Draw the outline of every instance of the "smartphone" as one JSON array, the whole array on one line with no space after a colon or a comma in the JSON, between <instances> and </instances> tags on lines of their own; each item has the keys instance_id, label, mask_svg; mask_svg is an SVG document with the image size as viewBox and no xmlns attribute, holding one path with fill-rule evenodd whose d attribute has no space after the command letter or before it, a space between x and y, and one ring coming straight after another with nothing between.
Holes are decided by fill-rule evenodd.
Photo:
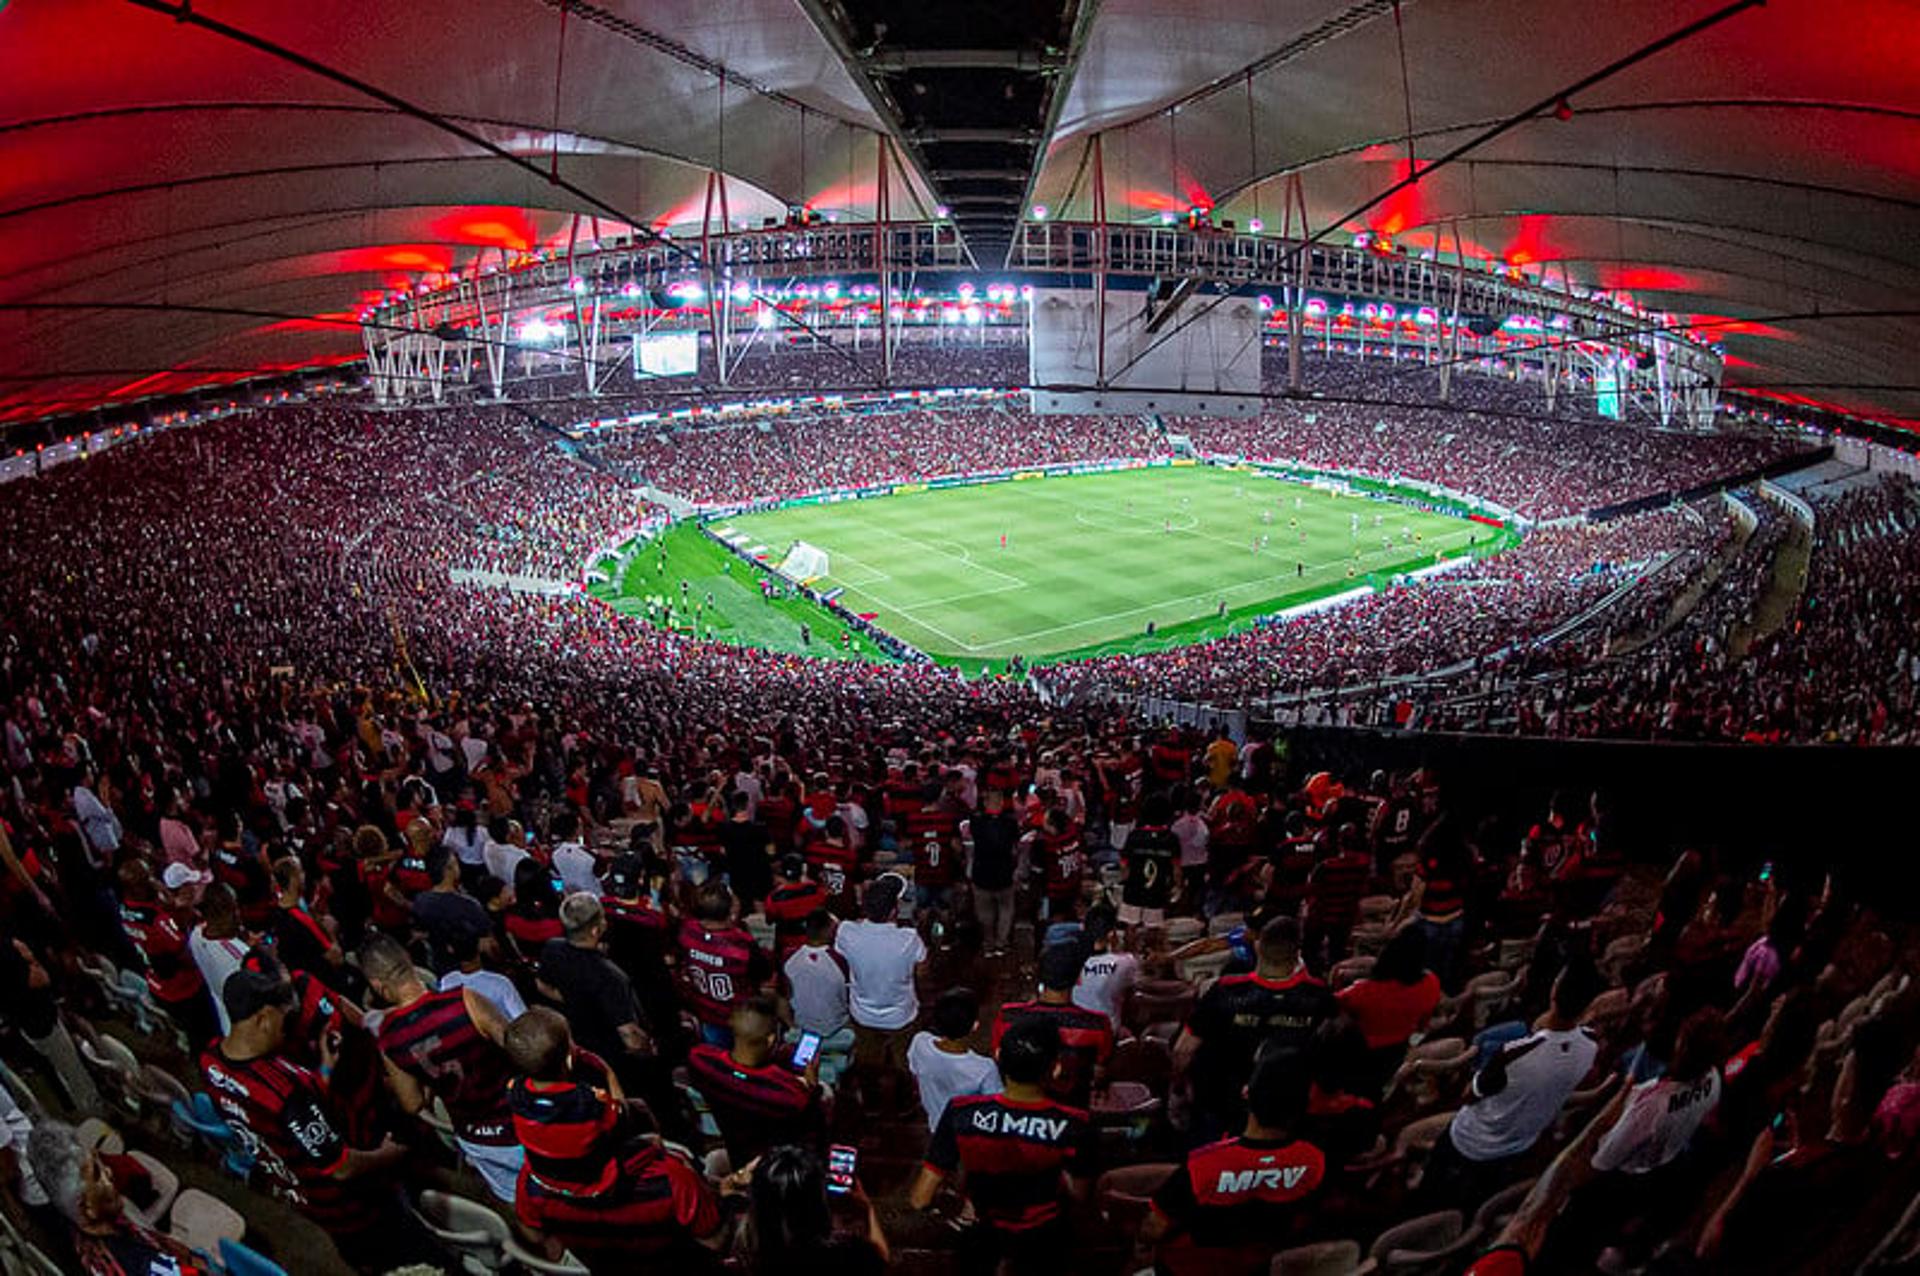
<instances>
[{"instance_id":1,"label":"smartphone","mask_svg":"<svg viewBox=\"0 0 1920 1276\"><path fill-rule=\"evenodd\" d=\"M1758 882L1762 884L1768 883L1772 878L1774 870L1773 862L1769 861L1762 864L1758 877Z\"/></svg>"},{"instance_id":2,"label":"smartphone","mask_svg":"<svg viewBox=\"0 0 1920 1276\"><path fill-rule=\"evenodd\" d=\"M858 1152L854 1146L836 1144L830 1147L827 1168L827 1189L830 1195L845 1195L851 1192L855 1183Z\"/></svg>"},{"instance_id":3,"label":"smartphone","mask_svg":"<svg viewBox=\"0 0 1920 1276\"><path fill-rule=\"evenodd\" d=\"M810 1031L802 1033L794 1051L792 1059L792 1067L797 1072L804 1072L813 1061L818 1051L822 1039L820 1034Z\"/></svg>"}]
</instances>

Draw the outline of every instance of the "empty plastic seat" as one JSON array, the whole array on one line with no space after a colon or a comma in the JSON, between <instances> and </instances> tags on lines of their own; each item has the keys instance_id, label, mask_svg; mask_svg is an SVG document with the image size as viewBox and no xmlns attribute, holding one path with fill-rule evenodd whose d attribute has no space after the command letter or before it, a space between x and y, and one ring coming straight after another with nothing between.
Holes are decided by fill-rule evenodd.
<instances>
[{"instance_id":1,"label":"empty plastic seat","mask_svg":"<svg viewBox=\"0 0 1920 1276\"><path fill-rule=\"evenodd\" d=\"M1179 1166L1169 1163L1148 1163L1117 1168L1103 1173L1096 1182L1095 1197L1101 1216L1121 1234L1131 1236L1147 1213L1154 1193Z\"/></svg>"},{"instance_id":2,"label":"empty plastic seat","mask_svg":"<svg viewBox=\"0 0 1920 1276\"><path fill-rule=\"evenodd\" d=\"M290 1276L286 1269L243 1244L222 1238L219 1245L219 1258L228 1276Z\"/></svg>"},{"instance_id":3,"label":"empty plastic seat","mask_svg":"<svg viewBox=\"0 0 1920 1276\"><path fill-rule=\"evenodd\" d=\"M592 1276L587 1268L569 1258L556 1261L548 1259L527 1249L515 1238L510 1235L504 1245L505 1253L515 1267L542 1276Z\"/></svg>"},{"instance_id":4,"label":"empty plastic seat","mask_svg":"<svg viewBox=\"0 0 1920 1276\"><path fill-rule=\"evenodd\" d=\"M230 1206L212 1195L194 1188L185 1188L175 1200L168 1221L168 1233L195 1251L210 1254L218 1253L222 1240L244 1241L246 1230L244 1218Z\"/></svg>"},{"instance_id":5,"label":"empty plastic seat","mask_svg":"<svg viewBox=\"0 0 1920 1276\"><path fill-rule=\"evenodd\" d=\"M1352 1276L1359 1266L1362 1251L1358 1241L1336 1239L1287 1249L1274 1256L1270 1268L1270 1276Z\"/></svg>"},{"instance_id":6,"label":"empty plastic seat","mask_svg":"<svg viewBox=\"0 0 1920 1276\"><path fill-rule=\"evenodd\" d=\"M155 1193L152 1202L143 1208L129 1201L126 1208L149 1228L158 1229L171 1210L180 1191L180 1183L177 1173L157 1159L138 1150L127 1153L129 1158L141 1165L147 1174Z\"/></svg>"},{"instance_id":7,"label":"empty plastic seat","mask_svg":"<svg viewBox=\"0 0 1920 1276\"><path fill-rule=\"evenodd\" d=\"M421 1193L415 1212L422 1223L446 1247L460 1256L463 1269L478 1276L502 1270L508 1262L505 1247L511 1233L506 1221L484 1205L454 1194L428 1190Z\"/></svg>"},{"instance_id":8,"label":"empty plastic seat","mask_svg":"<svg viewBox=\"0 0 1920 1276\"><path fill-rule=\"evenodd\" d=\"M1464 1230L1464 1218L1458 1210L1449 1210L1426 1215L1406 1221L1381 1233L1369 1251L1373 1271L1381 1273L1410 1273L1424 1271L1460 1240Z\"/></svg>"},{"instance_id":9,"label":"empty plastic seat","mask_svg":"<svg viewBox=\"0 0 1920 1276\"><path fill-rule=\"evenodd\" d=\"M86 1117L76 1129L76 1139L82 1149L96 1151L109 1155L120 1155L126 1151L123 1137L110 1125L99 1117Z\"/></svg>"}]
</instances>

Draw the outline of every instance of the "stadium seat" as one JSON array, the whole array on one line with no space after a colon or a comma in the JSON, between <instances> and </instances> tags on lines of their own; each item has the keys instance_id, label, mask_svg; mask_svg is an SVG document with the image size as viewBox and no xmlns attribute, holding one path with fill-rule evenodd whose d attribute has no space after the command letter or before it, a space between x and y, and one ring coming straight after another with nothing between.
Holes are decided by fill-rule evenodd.
<instances>
[{"instance_id":1,"label":"stadium seat","mask_svg":"<svg viewBox=\"0 0 1920 1276\"><path fill-rule=\"evenodd\" d=\"M1146 1025L1167 1021L1185 1022L1196 1000L1196 994L1191 985L1179 980L1150 980L1136 986L1128 998L1123 1013L1124 1023L1138 1031Z\"/></svg>"},{"instance_id":2,"label":"stadium seat","mask_svg":"<svg viewBox=\"0 0 1920 1276\"><path fill-rule=\"evenodd\" d=\"M1201 938L1207 934L1206 924L1198 919L1189 917L1176 917L1168 920L1164 929L1165 939L1169 946L1174 948Z\"/></svg>"},{"instance_id":3,"label":"stadium seat","mask_svg":"<svg viewBox=\"0 0 1920 1276\"><path fill-rule=\"evenodd\" d=\"M1204 954L1196 957L1179 959L1175 964L1176 973L1181 980L1193 986L1198 993L1202 993L1218 979L1232 959L1232 951L1223 949L1217 952Z\"/></svg>"},{"instance_id":4,"label":"stadium seat","mask_svg":"<svg viewBox=\"0 0 1920 1276\"><path fill-rule=\"evenodd\" d=\"M1368 977L1376 964L1376 958L1371 956L1357 956L1344 959L1331 967L1328 973L1328 983L1330 988L1337 992L1359 980Z\"/></svg>"},{"instance_id":5,"label":"stadium seat","mask_svg":"<svg viewBox=\"0 0 1920 1276\"><path fill-rule=\"evenodd\" d=\"M1473 1230L1488 1238L1496 1236L1512 1217L1536 1182L1534 1177L1510 1185L1489 1196L1476 1210L1473 1221Z\"/></svg>"},{"instance_id":6,"label":"stadium seat","mask_svg":"<svg viewBox=\"0 0 1920 1276\"><path fill-rule=\"evenodd\" d=\"M286 1269L243 1244L230 1239L222 1238L219 1243L219 1259L229 1276L290 1276Z\"/></svg>"},{"instance_id":7,"label":"stadium seat","mask_svg":"<svg viewBox=\"0 0 1920 1276\"><path fill-rule=\"evenodd\" d=\"M1212 917L1207 924L1207 934L1214 937L1225 936L1245 924L1245 914L1240 912L1223 912Z\"/></svg>"},{"instance_id":8,"label":"stadium seat","mask_svg":"<svg viewBox=\"0 0 1920 1276\"><path fill-rule=\"evenodd\" d=\"M1464 1218L1458 1210L1449 1210L1426 1215L1403 1222L1382 1232L1370 1249L1368 1261L1358 1270L1371 1276L1411 1276L1416 1273L1427 1273L1445 1255L1449 1255L1464 1233Z\"/></svg>"},{"instance_id":9,"label":"stadium seat","mask_svg":"<svg viewBox=\"0 0 1920 1276\"><path fill-rule=\"evenodd\" d=\"M109 1155L123 1155L126 1150L124 1139L113 1127L99 1117L89 1116L81 1121L76 1130L76 1137L82 1149L96 1151Z\"/></svg>"},{"instance_id":10,"label":"stadium seat","mask_svg":"<svg viewBox=\"0 0 1920 1276\"><path fill-rule=\"evenodd\" d=\"M477 1276L502 1270L507 1264L505 1245L511 1234L508 1224L492 1210L460 1196L433 1190L421 1192L415 1211L423 1225L446 1247L460 1256L463 1270Z\"/></svg>"},{"instance_id":11,"label":"stadium seat","mask_svg":"<svg viewBox=\"0 0 1920 1276\"><path fill-rule=\"evenodd\" d=\"M557 1261L547 1259L527 1249L514 1236L508 1235L503 1247L506 1255L513 1267L536 1276L592 1276L588 1269L569 1257Z\"/></svg>"},{"instance_id":12,"label":"stadium seat","mask_svg":"<svg viewBox=\"0 0 1920 1276\"><path fill-rule=\"evenodd\" d=\"M1270 1276L1352 1276L1359 1268L1362 1252L1359 1242L1351 1240L1333 1240L1290 1248L1275 1255L1270 1264Z\"/></svg>"},{"instance_id":13,"label":"stadium seat","mask_svg":"<svg viewBox=\"0 0 1920 1276\"><path fill-rule=\"evenodd\" d=\"M1469 1026L1472 1031L1477 1031L1487 1026L1511 1004L1521 987L1520 979L1512 973L1496 970L1474 976L1467 981L1464 989Z\"/></svg>"},{"instance_id":14,"label":"stadium seat","mask_svg":"<svg viewBox=\"0 0 1920 1276\"><path fill-rule=\"evenodd\" d=\"M158 1229L174 1205L180 1190L180 1178L171 1168L149 1154L135 1150L127 1153L129 1158L141 1165L146 1172L155 1194L153 1200L143 1208L128 1201L128 1208L142 1223L150 1228Z\"/></svg>"},{"instance_id":15,"label":"stadium seat","mask_svg":"<svg viewBox=\"0 0 1920 1276\"><path fill-rule=\"evenodd\" d=\"M1094 1195L1101 1216L1120 1234L1133 1235L1150 1207L1152 1195L1179 1166L1169 1163L1146 1163L1105 1171L1097 1181Z\"/></svg>"},{"instance_id":16,"label":"stadium seat","mask_svg":"<svg viewBox=\"0 0 1920 1276\"><path fill-rule=\"evenodd\" d=\"M1122 1042L1117 1046L1107 1065L1106 1075L1110 1085L1126 1082L1143 1084L1153 1094L1164 1098L1172 1076L1172 1057L1167 1042L1142 1036Z\"/></svg>"},{"instance_id":17,"label":"stadium seat","mask_svg":"<svg viewBox=\"0 0 1920 1276\"><path fill-rule=\"evenodd\" d=\"M242 1215L224 1202L201 1190L189 1187L180 1192L168 1217L168 1234L197 1252L211 1255L218 1253L222 1240L244 1241L247 1226Z\"/></svg>"}]
</instances>

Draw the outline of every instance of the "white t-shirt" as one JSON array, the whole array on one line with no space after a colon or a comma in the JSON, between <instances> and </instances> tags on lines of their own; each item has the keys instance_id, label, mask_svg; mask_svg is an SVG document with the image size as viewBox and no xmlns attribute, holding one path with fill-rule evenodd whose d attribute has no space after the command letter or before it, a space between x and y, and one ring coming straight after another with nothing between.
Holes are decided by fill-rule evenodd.
<instances>
[{"instance_id":1,"label":"white t-shirt","mask_svg":"<svg viewBox=\"0 0 1920 1276\"><path fill-rule=\"evenodd\" d=\"M1685 1151L1695 1132L1718 1104L1722 1087L1718 1068L1689 1083L1679 1083L1665 1077L1647 1081L1634 1088L1618 1121L1603 1137L1591 1161L1595 1169L1604 1172L1617 1170L1630 1174L1643 1174L1667 1165Z\"/></svg>"},{"instance_id":2,"label":"white t-shirt","mask_svg":"<svg viewBox=\"0 0 1920 1276\"><path fill-rule=\"evenodd\" d=\"M917 1085L930 1130L937 1126L950 1100L960 1096L998 1094L1002 1087L995 1062L969 1049L959 1055L940 1050L932 1033L923 1031L915 1035L909 1046L908 1063Z\"/></svg>"},{"instance_id":3,"label":"white t-shirt","mask_svg":"<svg viewBox=\"0 0 1920 1276\"><path fill-rule=\"evenodd\" d=\"M1073 1005L1107 1015L1117 1032L1121 1024L1121 1017L1126 997L1138 977L1138 960L1132 953L1094 953L1085 960L1072 995Z\"/></svg>"},{"instance_id":4,"label":"white t-shirt","mask_svg":"<svg viewBox=\"0 0 1920 1276\"><path fill-rule=\"evenodd\" d=\"M1190 812L1182 815L1172 823L1171 831L1179 842L1180 848L1179 862L1183 868L1203 866L1207 863L1210 831L1204 819Z\"/></svg>"},{"instance_id":5,"label":"white t-shirt","mask_svg":"<svg viewBox=\"0 0 1920 1276\"><path fill-rule=\"evenodd\" d=\"M485 866L492 875L507 885L512 886L518 864L530 855L522 848L488 840L483 851Z\"/></svg>"},{"instance_id":6,"label":"white t-shirt","mask_svg":"<svg viewBox=\"0 0 1920 1276\"><path fill-rule=\"evenodd\" d=\"M509 1022L524 1014L526 1009L523 999L512 981L498 972L484 970L468 973L456 969L439 977L439 991L445 991L470 987L494 1005Z\"/></svg>"},{"instance_id":7,"label":"white t-shirt","mask_svg":"<svg viewBox=\"0 0 1920 1276\"><path fill-rule=\"evenodd\" d=\"M852 1018L859 1025L883 1031L905 1028L916 1020L919 1010L913 968L927 957L927 949L916 931L893 923L855 920L839 924L833 948L847 960L851 976L849 1004Z\"/></svg>"},{"instance_id":8,"label":"white t-shirt","mask_svg":"<svg viewBox=\"0 0 1920 1276\"><path fill-rule=\"evenodd\" d=\"M441 839L443 845L447 846L464 865L485 867L485 853L489 840L487 829L477 826L470 829L462 829L456 826L448 829Z\"/></svg>"},{"instance_id":9,"label":"white t-shirt","mask_svg":"<svg viewBox=\"0 0 1920 1276\"><path fill-rule=\"evenodd\" d=\"M601 885L596 875L597 859L585 846L577 842L569 842L556 845L552 855L552 866L561 877L565 893L584 891L597 896L601 893Z\"/></svg>"},{"instance_id":10,"label":"white t-shirt","mask_svg":"<svg viewBox=\"0 0 1920 1276\"><path fill-rule=\"evenodd\" d=\"M205 936L204 923L193 927L188 938L189 951L212 997L223 1036L232 1029L223 1000L224 984L229 976L241 968L248 946L245 941L237 937L216 939Z\"/></svg>"},{"instance_id":11,"label":"white t-shirt","mask_svg":"<svg viewBox=\"0 0 1920 1276\"><path fill-rule=\"evenodd\" d=\"M843 958L825 946L804 945L788 957L783 970L788 981L795 1024L802 1032L810 1031L828 1038L848 1026L849 1020L849 982Z\"/></svg>"},{"instance_id":12,"label":"white t-shirt","mask_svg":"<svg viewBox=\"0 0 1920 1276\"><path fill-rule=\"evenodd\" d=\"M1506 1088L1497 1094L1478 1098L1460 1110L1449 1128L1453 1145L1467 1160L1483 1162L1516 1155L1529 1150L1560 1112L1566 1100L1590 1070L1598 1051L1597 1040L1583 1027L1569 1031L1541 1030L1503 1046L1507 1077ZM1477 1097L1479 1078L1476 1074L1474 1092Z\"/></svg>"}]
</instances>

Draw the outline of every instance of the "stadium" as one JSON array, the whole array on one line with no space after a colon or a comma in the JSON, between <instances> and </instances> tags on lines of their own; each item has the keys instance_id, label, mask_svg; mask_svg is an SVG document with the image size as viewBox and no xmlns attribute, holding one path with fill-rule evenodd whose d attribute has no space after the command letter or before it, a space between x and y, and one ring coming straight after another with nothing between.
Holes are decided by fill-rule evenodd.
<instances>
[{"instance_id":1,"label":"stadium","mask_svg":"<svg viewBox=\"0 0 1920 1276\"><path fill-rule=\"evenodd\" d=\"M515 0L277 5L225 0L0 0L0 216L13 254L0 274L0 1273L426 1273L1141 1273L1280 1276L1895 1272L1920 1266L1920 988L1907 786L1920 760L1920 248L1920 13L1887 0L1248 3Z\"/></svg>"}]
</instances>

